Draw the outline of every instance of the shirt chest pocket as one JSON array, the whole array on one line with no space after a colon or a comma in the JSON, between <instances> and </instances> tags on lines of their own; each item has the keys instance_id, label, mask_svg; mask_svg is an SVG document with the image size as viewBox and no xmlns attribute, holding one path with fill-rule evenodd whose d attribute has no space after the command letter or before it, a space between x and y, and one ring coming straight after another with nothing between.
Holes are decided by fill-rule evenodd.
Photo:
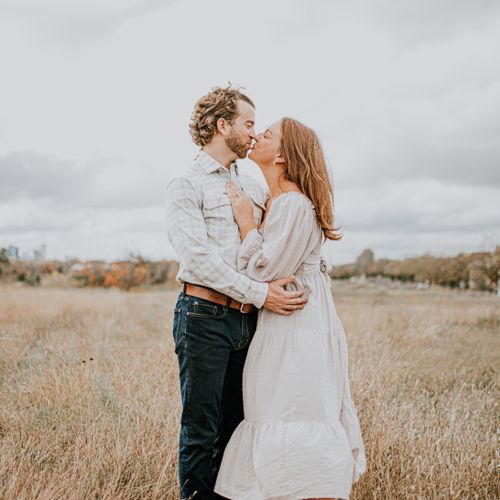
<instances>
[{"instance_id":1,"label":"shirt chest pocket","mask_svg":"<svg viewBox=\"0 0 500 500\"><path fill-rule=\"evenodd\" d=\"M203 204L203 217L208 222L234 222L232 207L228 196L222 193L221 195L211 196L204 199Z\"/></svg>"},{"instance_id":2,"label":"shirt chest pocket","mask_svg":"<svg viewBox=\"0 0 500 500\"><path fill-rule=\"evenodd\" d=\"M262 197L256 192L250 191L246 191L247 196L253 201L254 207L254 223L259 225L262 219L263 215L265 211L265 201L261 199Z\"/></svg>"}]
</instances>

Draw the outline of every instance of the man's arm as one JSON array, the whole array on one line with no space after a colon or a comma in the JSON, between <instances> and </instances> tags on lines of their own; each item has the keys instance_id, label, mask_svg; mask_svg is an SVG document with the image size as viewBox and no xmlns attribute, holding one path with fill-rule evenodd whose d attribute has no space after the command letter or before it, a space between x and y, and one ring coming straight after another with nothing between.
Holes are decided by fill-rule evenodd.
<instances>
[{"instance_id":1,"label":"man's arm","mask_svg":"<svg viewBox=\"0 0 500 500\"><path fill-rule=\"evenodd\" d=\"M169 239L179 257L182 266L197 277L199 281L206 286L223 293L243 303L251 303L259 308L263 306L268 292L268 284L255 281L236 271L219 256L209 248L206 225L201 210L200 203L195 188L187 178L176 178L170 182L167 188L167 230Z\"/></svg>"}]
</instances>

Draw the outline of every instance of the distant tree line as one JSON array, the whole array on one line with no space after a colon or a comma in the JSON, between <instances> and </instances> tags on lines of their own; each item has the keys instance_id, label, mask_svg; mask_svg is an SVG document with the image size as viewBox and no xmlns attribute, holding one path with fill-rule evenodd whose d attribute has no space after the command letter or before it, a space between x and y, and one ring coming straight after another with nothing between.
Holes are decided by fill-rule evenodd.
<instances>
[{"instance_id":1,"label":"distant tree line","mask_svg":"<svg viewBox=\"0 0 500 500\"><path fill-rule=\"evenodd\" d=\"M76 259L64 262L55 260L47 261L8 260L4 250L0 248L0 282L21 282L29 285L85 287L115 287L125 290L139 287L162 286L175 287L179 263L173 260L150 261L138 255L130 255L127 260L108 263L104 261L81 261ZM354 263L334 267L329 276L336 279L346 279L363 276L369 279L381 277L402 282L422 283L464 289L473 289L497 292L500 278L500 245L492 252L478 252L458 255L453 257L436 257L429 254L402 260L376 259L371 249L364 250Z\"/></svg>"},{"instance_id":2,"label":"distant tree line","mask_svg":"<svg viewBox=\"0 0 500 500\"><path fill-rule=\"evenodd\" d=\"M402 260L379 259L375 260L372 250L368 249L363 252L354 263L334 267L330 274L332 278L341 279L347 279L357 276L364 276L368 278L383 277L404 282L434 284L453 288L474 289L497 292L500 278L500 245L492 252L478 252L458 255L453 257L436 257L429 254L418 257L409 258Z\"/></svg>"},{"instance_id":3,"label":"distant tree line","mask_svg":"<svg viewBox=\"0 0 500 500\"><path fill-rule=\"evenodd\" d=\"M83 261L76 259L64 262L55 260L47 261L12 260L0 260L0 282L17 282L29 285L84 287L114 287L126 290L133 288L160 285L169 286L176 286L175 280L178 269L178 262L171 260L149 261L141 257L132 255L125 261L109 262L95 260Z\"/></svg>"}]
</instances>

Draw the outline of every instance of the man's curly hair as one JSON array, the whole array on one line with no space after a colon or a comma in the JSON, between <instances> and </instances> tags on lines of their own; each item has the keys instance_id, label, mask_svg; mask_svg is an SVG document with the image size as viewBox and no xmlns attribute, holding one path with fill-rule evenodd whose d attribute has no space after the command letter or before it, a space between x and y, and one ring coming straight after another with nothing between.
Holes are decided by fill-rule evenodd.
<instances>
[{"instance_id":1,"label":"man's curly hair","mask_svg":"<svg viewBox=\"0 0 500 500\"><path fill-rule=\"evenodd\" d=\"M253 107L255 106L251 99L236 88L232 88L230 84L228 87L215 87L209 93L198 100L194 108L189 126L190 133L195 144L202 147L211 141L217 130L217 121L222 117L231 124L237 116L237 104L238 100L242 100L248 103Z\"/></svg>"}]
</instances>

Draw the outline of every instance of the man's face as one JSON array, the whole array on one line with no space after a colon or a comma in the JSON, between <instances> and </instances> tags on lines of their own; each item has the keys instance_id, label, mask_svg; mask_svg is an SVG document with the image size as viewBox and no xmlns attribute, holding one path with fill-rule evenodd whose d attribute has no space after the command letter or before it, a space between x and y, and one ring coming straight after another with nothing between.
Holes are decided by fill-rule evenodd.
<instances>
[{"instance_id":1,"label":"man's face","mask_svg":"<svg viewBox=\"0 0 500 500\"><path fill-rule=\"evenodd\" d=\"M228 134L225 138L226 146L241 159L246 157L249 150L256 135L254 127L255 113L254 109L250 104L245 101L239 100L237 104L238 115L233 121Z\"/></svg>"}]
</instances>

